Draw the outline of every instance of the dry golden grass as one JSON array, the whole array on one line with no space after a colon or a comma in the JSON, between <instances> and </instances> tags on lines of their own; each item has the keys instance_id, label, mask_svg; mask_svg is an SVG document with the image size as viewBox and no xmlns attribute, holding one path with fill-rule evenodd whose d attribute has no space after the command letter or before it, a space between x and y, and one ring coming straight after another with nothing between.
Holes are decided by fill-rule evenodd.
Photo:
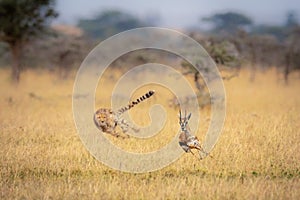
<instances>
[{"instance_id":1,"label":"dry golden grass","mask_svg":"<svg viewBox=\"0 0 300 200\"><path fill-rule=\"evenodd\" d=\"M277 82L274 71L259 75L254 83L250 83L247 79L247 72L242 72L240 76L225 83L227 98L227 113L225 125L220 139L212 153L213 158L209 158L199 161L190 154L185 154L178 160L164 169L154 172L142 174L131 174L112 170L94 159L83 146L76 132L72 114L72 95L73 79L62 81L44 71L27 71L22 75L22 79L19 85L10 84L8 70L0 70L0 154L1 158L0 167L1 172L0 189L0 199L300 199L300 79L292 78L289 87ZM131 138L125 142L110 138L123 148L144 152L162 147L164 142L152 143L158 139L154 137L149 142ZM177 111L166 106L167 111L170 115L162 134L168 141L175 133L178 128L176 115ZM152 103L165 102L168 95L158 97L136 109L141 111ZM209 117L201 117L201 129L197 135L204 137L203 133L208 125ZM143 118L138 115L136 123L145 124L149 123L148 117ZM200 110L201 116L209 116L209 110ZM97 106L106 101L96 101Z\"/></svg>"}]
</instances>

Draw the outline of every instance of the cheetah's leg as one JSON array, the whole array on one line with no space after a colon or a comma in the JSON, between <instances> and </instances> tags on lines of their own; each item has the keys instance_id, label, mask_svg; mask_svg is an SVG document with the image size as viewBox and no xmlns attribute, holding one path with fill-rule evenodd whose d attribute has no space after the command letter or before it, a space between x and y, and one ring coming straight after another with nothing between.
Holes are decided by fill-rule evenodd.
<instances>
[{"instance_id":1,"label":"cheetah's leg","mask_svg":"<svg viewBox=\"0 0 300 200\"><path fill-rule=\"evenodd\" d=\"M106 129L106 133L111 134L113 136L118 138L119 137L124 139L125 137L120 135L115 129L115 127L110 127L107 131Z\"/></svg>"},{"instance_id":2,"label":"cheetah's leg","mask_svg":"<svg viewBox=\"0 0 300 200\"><path fill-rule=\"evenodd\" d=\"M130 124L124 119L121 118L119 121L119 123L118 123L123 132L124 133L126 134L128 132L129 128L133 130L135 132L139 132L139 129Z\"/></svg>"}]
</instances>

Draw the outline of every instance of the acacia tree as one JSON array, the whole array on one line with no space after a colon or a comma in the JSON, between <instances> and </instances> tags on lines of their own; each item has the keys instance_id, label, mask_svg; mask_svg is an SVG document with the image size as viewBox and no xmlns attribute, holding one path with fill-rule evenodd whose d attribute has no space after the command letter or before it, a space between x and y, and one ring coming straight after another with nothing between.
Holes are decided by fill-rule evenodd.
<instances>
[{"instance_id":1,"label":"acacia tree","mask_svg":"<svg viewBox=\"0 0 300 200\"><path fill-rule=\"evenodd\" d=\"M12 57L12 76L13 80L18 82L20 78L20 70L22 49L26 43L43 32L45 32L46 28L49 23L50 19L58 16L57 12L54 9L55 0L0 0L0 41L7 43L10 49Z\"/></svg>"},{"instance_id":2,"label":"acacia tree","mask_svg":"<svg viewBox=\"0 0 300 200\"><path fill-rule=\"evenodd\" d=\"M217 13L209 17L202 18L202 20L207 22L211 23L214 27L213 31L216 32L224 31L227 33L235 33L238 31L237 30L245 28L248 26L252 25L252 20L248 17L242 14L234 12L228 12L224 13Z\"/></svg>"}]
</instances>

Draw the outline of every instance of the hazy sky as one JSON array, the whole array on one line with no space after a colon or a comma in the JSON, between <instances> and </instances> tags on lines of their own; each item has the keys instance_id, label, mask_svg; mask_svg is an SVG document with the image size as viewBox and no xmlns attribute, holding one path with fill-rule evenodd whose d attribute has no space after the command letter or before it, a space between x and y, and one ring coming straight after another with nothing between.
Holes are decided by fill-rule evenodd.
<instances>
[{"instance_id":1,"label":"hazy sky","mask_svg":"<svg viewBox=\"0 0 300 200\"><path fill-rule=\"evenodd\" d=\"M266 23L271 24L279 24L285 22L286 13L291 10L295 11L297 14L298 21L300 21L300 0L218 0L167 0L99 0L57 0L57 8L60 14L57 22L62 23L70 23L75 24L78 19L84 17L89 17L94 16L98 11L109 9L118 9L126 11L143 18L154 16L160 19L158 25L173 28L179 28L190 27L196 25L201 26L203 22L199 20L202 17L208 16L216 12L229 11L239 11L250 17L258 24Z\"/></svg>"}]
</instances>

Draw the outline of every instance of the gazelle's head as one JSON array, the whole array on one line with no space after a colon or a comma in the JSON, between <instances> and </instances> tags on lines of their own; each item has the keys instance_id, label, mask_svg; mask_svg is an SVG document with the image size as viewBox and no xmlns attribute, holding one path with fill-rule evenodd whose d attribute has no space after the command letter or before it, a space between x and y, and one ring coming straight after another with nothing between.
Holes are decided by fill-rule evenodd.
<instances>
[{"instance_id":1,"label":"gazelle's head","mask_svg":"<svg viewBox=\"0 0 300 200\"><path fill-rule=\"evenodd\" d=\"M186 116L186 112L185 110L185 114L183 117L181 112L180 110L179 115L179 123L181 128L181 132L182 131L188 130L187 129L188 122L191 116L191 113L188 114L188 116Z\"/></svg>"}]
</instances>

